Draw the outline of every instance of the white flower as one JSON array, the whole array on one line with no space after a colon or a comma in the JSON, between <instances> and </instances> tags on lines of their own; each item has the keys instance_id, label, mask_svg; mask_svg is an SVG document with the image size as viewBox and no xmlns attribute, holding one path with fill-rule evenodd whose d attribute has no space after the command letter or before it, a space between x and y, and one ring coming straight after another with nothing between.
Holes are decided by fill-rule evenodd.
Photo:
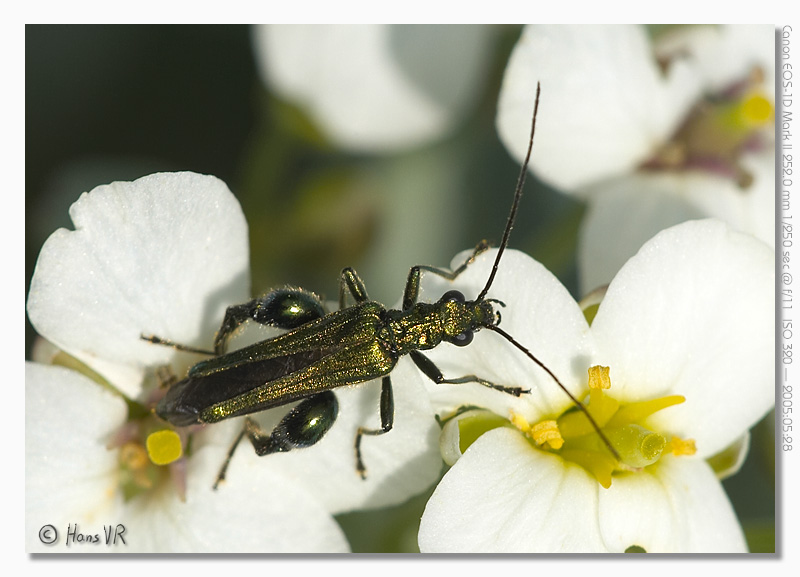
<instances>
[{"instance_id":1,"label":"white flower","mask_svg":"<svg viewBox=\"0 0 800 577\"><path fill-rule=\"evenodd\" d=\"M614 278L591 325L564 287L543 267L520 252L507 252L488 296L504 302L501 327L542 361L575 396L584 400L588 385L603 384L599 366L610 367L610 390L593 389L588 408L625 463L613 470L616 462L580 412L568 412L573 404L553 380L510 344L488 330L478 333L470 347L432 350L430 356L448 378L474 374L496 383L531 388L531 393L517 398L477 384L430 387L435 406L445 415L463 406L483 408L447 422L443 434L443 454L453 465L430 498L421 522L419 541L422 552L623 552L635 545L649 552L720 552L747 551L743 536L732 508L707 459L733 445L739 452L747 449L742 437L774 404L773 333L774 279L772 252L766 245L717 221L691 221L663 231L642 247ZM444 284L473 296L484 286L495 254L483 254L451 285L427 276L426 289L440 295ZM536 445L557 429L566 441ZM641 445L621 437L632 432L643 433Z\"/></svg>"},{"instance_id":2,"label":"white flower","mask_svg":"<svg viewBox=\"0 0 800 577\"><path fill-rule=\"evenodd\" d=\"M161 478L147 494L137 495L127 502L123 494L121 461L127 448L117 447L109 450L108 443L128 420L125 401L79 373L62 367L28 363L26 369L26 547L30 553L155 552L347 552L349 545L327 508L302 487L295 485L267 467L240 467L236 474L230 476L222 492L211 489L227 450L221 434L198 436L198 450L188 461L185 502L177 497L175 487ZM39 541L39 529L50 524L58 533L58 540L50 546ZM99 535L99 544L77 541L77 535ZM111 545L107 545L105 528L113 528ZM120 536L113 545L113 534Z\"/></svg>"},{"instance_id":3,"label":"white flower","mask_svg":"<svg viewBox=\"0 0 800 577\"><path fill-rule=\"evenodd\" d=\"M480 87L487 71L493 32L490 27L458 25L267 25L254 28L255 51L263 81L281 97L297 103L334 143L352 151L374 153L388 152L417 146L440 138L453 129L461 116L480 97Z\"/></svg>"},{"instance_id":4,"label":"white flower","mask_svg":"<svg viewBox=\"0 0 800 577\"><path fill-rule=\"evenodd\" d=\"M216 178L189 173L154 174L131 183L117 182L83 195L69 210L76 230L57 230L43 246L31 284L27 313L38 332L56 345L53 364L84 362L83 374L60 367L31 363L26 367L26 542L28 551L84 552L108 550L104 547L64 546L69 526L77 524L81 533L103 535L103 525L125 525L126 544L114 550L160 552L281 552L348 551L348 545L332 514L362 507L376 507L400 502L434 482L442 462L434 449L437 427L424 394L411 386L395 388L396 426L388 435L361 443L369 477L363 482L356 472L353 443L357 426L378 426L380 382L345 388L339 393L339 417L327 436L311 448L258 458L246 440L236 452L223 485L215 492L211 488L235 436L243 427L239 418L179 433L192 441L189 456L160 469L148 461L143 440L152 428L166 428L149 412L157 395L155 370L168 365L179 378L200 357L143 341L140 334L151 334L209 350L226 306L249 300L247 225L239 205L225 185ZM38 530L51 524L61 535L55 547L40 543ZM273 424L287 411L278 409L264 413L264 421ZM398 381L410 367L397 367Z\"/></svg>"},{"instance_id":5,"label":"white flower","mask_svg":"<svg viewBox=\"0 0 800 577\"><path fill-rule=\"evenodd\" d=\"M564 191L586 198L590 204L580 239L579 264L585 291L607 283L634 252L659 230L688 219L713 216L774 245L772 200L774 163L774 29L768 25L681 27L650 40L643 26L527 26L510 59L498 105L497 127L502 140L517 158L523 158L532 99L537 81L541 81L542 96L531 168L539 177Z\"/></svg>"}]
</instances>

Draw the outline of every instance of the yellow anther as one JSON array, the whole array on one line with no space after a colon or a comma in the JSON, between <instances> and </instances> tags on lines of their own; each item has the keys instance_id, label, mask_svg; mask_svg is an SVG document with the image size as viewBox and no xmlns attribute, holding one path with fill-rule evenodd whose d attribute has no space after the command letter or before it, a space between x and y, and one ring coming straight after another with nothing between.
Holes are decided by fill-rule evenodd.
<instances>
[{"instance_id":1,"label":"yellow anther","mask_svg":"<svg viewBox=\"0 0 800 577\"><path fill-rule=\"evenodd\" d=\"M754 93L745 98L740 106L740 112L743 122L749 125L761 125L770 121L773 117L774 109L772 103L760 93Z\"/></svg>"},{"instance_id":2,"label":"yellow anther","mask_svg":"<svg viewBox=\"0 0 800 577\"><path fill-rule=\"evenodd\" d=\"M121 464L132 470L138 470L144 468L148 462L147 454L144 448L140 444L133 442L127 442L120 448L119 459Z\"/></svg>"},{"instance_id":3,"label":"yellow anther","mask_svg":"<svg viewBox=\"0 0 800 577\"><path fill-rule=\"evenodd\" d=\"M551 448L557 450L563 446L564 440L561 435L556 420L541 421L530 428L530 435L536 444L540 446L546 444Z\"/></svg>"},{"instance_id":4,"label":"yellow anther","mask_svg":"<svg viewBox=\"0 0 800 577\"><path fill-rule=\"evenodd\" d=\"M510 419L512 424L518 429L522 432L527 434L531 429L530 425L526 419L520 414L513 411L512 410Z\"/></svg>"},{"instance_id":5,"label":"yellow anther","mask_svg":"<svg viewBox=\"0 0 800 577\"><path fill-rule=\"evenodd\" d=\"M684 440L674 435L670 440L668 449L676 456L694 455L696 452L696 445L694 439L688 439Z\"/></svg>"},{"instance_id":6,"label":"yellow anther","mask_svg":"<svg viewBox=\"0 0 800 577\"><path fill-rule=\"evenodd\" d=\"M127 442L120 448L119 459L122 466L123 474L127 484L138 489L148 489L152 487L153 483L148 473L148 467L149 462L147 453L141 444L134 442Z\"/></svg>"},{"instance_id":7,"label":"yellow anther","mask_svg":"<svg viewBox=\"0 0 800 577\"><path fill-rule=\"evenodd\" d=\"M589 368L588 373L589 377L588 382L589 389L598 389L603 390L611 388L611 380L609 374L611 368L597 365Z\"/></svg>"},{"instance_id":8,"label":"yellow anther","mask_svg":"<svg viewBox=\"0 0 800 577\"><path fill-rule=\"evenodd\" d=\"M166 465L180 458L182 454L182 447L180 438L176 432L170 429L164 429L150 434L146 439L147 453L151 461L157 465Z\"/></svg>"}]
</instances>

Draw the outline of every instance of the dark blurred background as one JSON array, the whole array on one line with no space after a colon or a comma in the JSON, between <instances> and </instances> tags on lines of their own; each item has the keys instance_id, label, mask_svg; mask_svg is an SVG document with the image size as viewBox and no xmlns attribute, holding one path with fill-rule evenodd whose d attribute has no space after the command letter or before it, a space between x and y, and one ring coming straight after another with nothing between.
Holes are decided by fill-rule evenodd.
<instances>
[{"instance_id":1,"label":"dark blurred background","mask_svg":"<svg viewBox=\"0 0 800 577\"><path fill-rule=\"evenodd\" d=\"M26 193L26 295L39 250L49 234L59 227L71 228L67 210L82 192L116 180L132 180L153 172L187 170L217 175L239 199L250 226L253 294L286 284L301 285L334 300L338 292L338 274L345 265L357 268L373 298L391 306L398 304L409 267L415 264L446 266L458 251L472 247L483 238L499 243L519 168L499 142L494 129L495 105L504 66L521 28L497 26L490 71L482 85L477 105L451 135L423 147L388 156L346 154L325 141L300 110L270 94L260 81L255 65L250 28L243 26L26 26ZM530 179L511 243L544 263L578 298L575 262L576 236L584 205ZM748 534L752 551L774 551L774 432L764 422L755 429L751 453L743 472L724 482ZM406 506L384 511L339 516L355 550L414 550L416 528L426 495ZM26 318L26 351L36 336Z\"/></svg>"}]
</instances>

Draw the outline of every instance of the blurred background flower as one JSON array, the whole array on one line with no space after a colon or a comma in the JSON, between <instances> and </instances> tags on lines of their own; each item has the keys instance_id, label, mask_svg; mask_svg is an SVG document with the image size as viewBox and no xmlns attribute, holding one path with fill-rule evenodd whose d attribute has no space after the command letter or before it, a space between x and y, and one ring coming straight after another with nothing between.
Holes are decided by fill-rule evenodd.
<instances>
[{"instance_id":1,"label":"blurred background flower","mask_svg":"<svg viewBox=\"0 0 800 577\"><path fill-rule=\"evenodd\" d=\"M419 108L372 109L379 97L366 98L378 76L352 76L336 99L363 103L358 107L380 117L378 128L405 129L404 139L378 132L384 146L344 146L321 99L332 80L321 72L307 73L303 82L287 71L299 92L287 92L267 54L280 48L261 48L269 32L242 26L27 26L26 35L26 294L37 254L47 236L59 226L70 226L67 210L80 193L101 183L133 179L158 171L190 170L214 175L225 181L239 200L249 224L253 294L291 282L335 300L341 268L352 265L363 278L371 297L393 307L399 302L409 267L418 264L445 266L458 251L471 247L484 238L499 243L519 166L499 140L494 125L503 73L523 28L497 25L472 29L422 28L413 43L400 30L378 29L349 35L349 55L359 38L376 52L363 62L377 64L400 89L389 92L410 95L432 120L424 130L411 122L394 122ZM530 179L510 244L545 264L577 299L582 296L577 273L579 228L587 208L584 198L562 194L560 183ZM774 433L767 423L754 428L750 455L741 472L724 482L753 551L774 551ZM353 513L337 516L354 551L413 551L426 494L406 504L371 513ZM559 112L545 77L533 160L544 158L558 135L577 146L590 135L572 122L576 109ZM336 61L351 60L331 44L325 54L313 49L293 57L318 71L334 72ZM573 152L565 160L576 174L585 164L603 161L600 149L584 155ZM596 86L581 98L581 105L600 114L609 107ZM532 89L525 98L522 132L527 132L535 94ZM450 55L457 44L455 66L444 66L435 54ZM34 334L26 319L26 341L29 351ZM545 122L555 124L555 137L546 137ZM646 40L661 30L642 28ZM565 73L586 67L575 60ZM691 94L679 98L688 108ZM416 68L421 53L425 67Z\"/></svg>"},{"instance_id":2,"label":"blurred background flower","mask_svg":"<svg viewBox=\"0 0 800 577\"><path fill-rule=\"evenodd\" d=\"M499 99L497 127L504 144L520 160L525 152L525 121L529 114L528 96L539 81L547 90L537 137L546 142L533 157L530 168L545 181L588 201L588 212L582 227L579 260L582 289L587 292L610 281L618 269L656 232L685 220L714 215L774 246L773 174L774 166L774 29L768 25L647 27L630 25L608 26L560 26L534 25L526 27L510 58Z\"/></svg>"},{"instance_id":3,"label":"blurred background flower","mask_svg":"<svg viewBox=\"0 0 800 577\"><path fill-rule=\"evenodd\" d=\"M417 25L262 25L253 29L255 53L262 81L279 97L293 102L309 116L331 142L345 150L370 154L390 153L422 145L446 136L478 100L482 81L487 72L495 30L491 27L464 25L441 26Z\"/></svg>"}]
</instances>

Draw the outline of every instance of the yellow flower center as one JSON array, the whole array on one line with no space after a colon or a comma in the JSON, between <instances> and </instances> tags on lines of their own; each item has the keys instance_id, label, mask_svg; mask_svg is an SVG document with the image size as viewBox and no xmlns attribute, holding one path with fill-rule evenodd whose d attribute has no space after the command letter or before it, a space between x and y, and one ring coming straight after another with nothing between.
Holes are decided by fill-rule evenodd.
<instances>
[{"instance_id":1,"label":"yellow flower center","mask_svg":"<svg viewBox=\"0 0 800 577\"><path fill-rule=\"evenodd\" d=\"M534 445L544 450L556 453L566 460L580 465L594 476L604 488L610 487L613 473L639 471L658 462L664 454L671 453L676 456L694 454L695 449L693 441L650 430L646 425L647 418L656 412L685 401L684 397L676 395L634 403L622 404L605 392L611 388L610 372L608 367L594 366L589 369L589 395L584 404L606 438L618 453L620 460L616 459L585 414L574 407L554 420L546 420L531 425L519 414L511 414L511 423L531 440Z\"/></svg>"},{"instance_id":2,"label":"yellow flower center","mask_svg":"<svg viewBox=\"0 0 800 577\"><path fill-rule=\"evenodd\" d=\"M182 501L185 497L185 467L180 467L180 459L184 456L183 441L177 432L171 429L154 430L164 422L157 420L152 410L154 400L149 398L141 402L128 398L102 376L90 368L86 364L60 350L51 362L55 365L63 366L85 375L107 390L125 400L128 408L128 415L126 420L113 435L107 445L108 450L118 450L118 487L126 501L144 493L155 490L170 477ZM160 367L149 377L158 383L150 383L153 389L162 388L165 381L171 378L171 372L168 367ZM176 467L162 467L176 462Z\"/></svg>"},{"instance_id":3,"label":"yellow flower center","mask_svg":"<svg viewBox=\"0 0 800 577\"><path fill-rule=\"evenodd\" d=\"M156 425L155 419L148 414L126 422L109 444L109 449L118 449L119 479L119 487L125 499L130 500L149 491L154 491L171 479L178 490L179 499L184 499L182 476L186 473L181 467L174 469L164 465L179 464L184 454L182 441L178 433L170 429L156 430L148 434Z\"/></svg>"}]
</instances>

